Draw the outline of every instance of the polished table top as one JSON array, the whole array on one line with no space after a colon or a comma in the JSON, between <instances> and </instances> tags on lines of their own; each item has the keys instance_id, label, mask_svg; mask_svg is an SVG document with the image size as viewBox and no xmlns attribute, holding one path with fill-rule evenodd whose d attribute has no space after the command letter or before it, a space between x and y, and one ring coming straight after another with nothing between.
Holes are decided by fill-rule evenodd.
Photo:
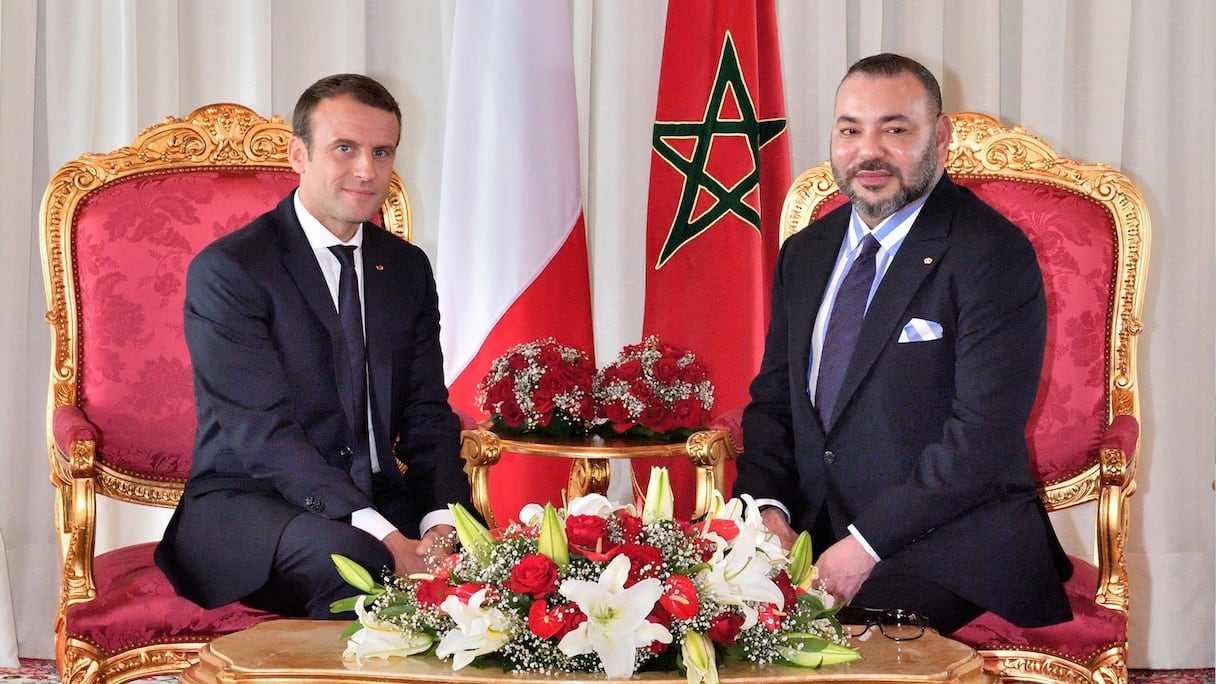
<instances>
[{"instance_id":1,"label":"polished table top","mask_svg":"<svg viewBox=\"0 0 1216 684\"><path fill-rule=\"evenodd\" d=\"M279 620L262 623L244 631L218 638L202 650L199 663L181 674L182 684L209 684L247 682L290 684L344 682L354 684L485 684L506 681L515 684L580 684L591 681L607 681L603 674L505 674L496 667L484 668L469 667L453 672L449 662L421 656L369 662L362 666L343 662L341 656L345 643L340 637L348 622L297 620ZM855 662L816 669L772 666L764 668L735 663L720 670L721 682L791 684L808 681L818 684L872 682L932 682L989 684L995 680L981 669L982 660L970 647L930 632L918 640L897 643L874 633L867 641L854 640L863 657ZM685 680L676 673L646 672L635 675L631 681L683 684Z\"/></svg>"}]
</instances>

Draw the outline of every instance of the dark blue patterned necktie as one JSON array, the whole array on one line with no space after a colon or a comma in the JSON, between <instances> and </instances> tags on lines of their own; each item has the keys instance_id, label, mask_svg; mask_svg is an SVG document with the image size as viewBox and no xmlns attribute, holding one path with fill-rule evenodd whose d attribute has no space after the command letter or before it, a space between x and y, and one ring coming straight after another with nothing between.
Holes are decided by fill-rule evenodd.
<instances>
[{"instance_id":1,"label":"dark blue patterned necktie","mask_svg":"<svg viewBox=\"0 0 1216 684\"><path fill-rule=\"evenodd\" d=\"M867 301L876 273L875 257L880 243L870 234L863 239L861 249L840 286L830 316L822 347L815 397L815 404L825 429L830 427L843 378L848 367L865 314Z\"/></svg>"},{"instance_id":2,"label":"dark blue patterned necktie","mask_svg":"<svg viewBox=\"0 0 1216 684\"><path fill-rule=\"evenodd\" d=\"M350 472L355 484L370 496L372 492L372 475L370 445L368 431L368 400L366 350L361 311L359 282L354 260L355 247L348 245L333 245L328 249L340 260L341 266L339 281L339 315L350 361L350 396L346 399L352 407L352 423L356 442Z\"/></svg>"}]
</instances>

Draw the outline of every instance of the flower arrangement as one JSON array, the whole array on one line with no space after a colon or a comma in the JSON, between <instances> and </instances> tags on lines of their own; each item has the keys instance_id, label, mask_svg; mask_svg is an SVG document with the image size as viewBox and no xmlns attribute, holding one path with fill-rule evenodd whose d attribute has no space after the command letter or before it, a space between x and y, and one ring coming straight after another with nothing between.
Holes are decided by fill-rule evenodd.
<instances>
[{"instance_id":1,"label":"flower arrangement","mask_svg":"<svg viewBox=\"0 0 1216 684\"><path fill-rule=\"evenodd\" d=\"M713 387L708 378L708 373L691 352L661 342L651 335L640 344L626 346L615 361L602 369L595 375L594 392L600 415L615 432L651 436L686 436L707 423L713 403Z\"/></svg>"},{"instance_id":2,"label":"flower arrangement","mask_svg":"<svg viewBox=\"0 0 1216 684\"><path fill-rule=\"evenodd\" d=\"M562 435L585 432L596 424L596 414L593 393L594 367L584 351L559 344L554 338L546 338L513 347L494 361L488 373L479 385L478 392L481 408L493 416L495 427L525 431L542 431Z\"/></svg>"},{"instance_id":3,"label":"flower arrangement","mask_svg":"<svg viewBox=\"0 0 1216 684\"><path fill-rule=\"evenodd\" d=\"M343 578L363 594L333 604L336 612L355 610L358 620L351 628L343 659L356 662L426 653L452 660L453 670L490 661L510 670L552 674L560 672L603 672L610 678L628 678L640 669L680 669L690 684L718 682L718 664L728 657L763 665L777 663L810 667L851 661L859 657L843 636L830 595L812 586L816 571L810 561L810 538L804 533L787 555L763 526L757 505L748 497L726 501L717 493L705 521L691 523L672 519L673 499L666 469L655 468L639 515L635 506L616 506L596 493L569 501L563 510L530 504L519 515L524 521L492 534L460 505L451 506L462 548L428 574L386 578L378 585L362 567L341 556L333 557Z\"/></svg>"}]
</instances>

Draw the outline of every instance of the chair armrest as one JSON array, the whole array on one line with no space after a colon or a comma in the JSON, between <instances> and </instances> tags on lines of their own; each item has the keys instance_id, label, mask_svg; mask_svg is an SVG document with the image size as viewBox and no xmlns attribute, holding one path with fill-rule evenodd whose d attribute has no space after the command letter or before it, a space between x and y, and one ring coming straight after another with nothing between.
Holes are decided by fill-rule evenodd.
<instances>
[{"instance_id":1,"label":"chair armrest","mask_svg":"<svg viewBox=\"0 0 1216 684\"><path fill-rule=\"evenodd\" d=\"M100 432L95 425L91 423L81 409L73 405L63 405L55 408L52 415L52 438L59 467L63 472L77 478L92 478L96 447L100 440ZM87 444L87 448L75 449L74 444Z\"/></svg>"},{"instance_id":2,"label":"chair armrest","mask_svg":"<svg viewBox=\"0 0 1216 684\"><path fill-rule=\"evenodd\" d=\"M1128 589L1129 585L1124 549L1129 513L1127 499L1136 492L1135 473L1135 460L1139 435L1139 423L1132 415L1116 415L1100 440L1100 484L1096 525L1097 562L1099 573L1095 599L1098 603L1126 615L1128 610Z\"/></svg>"}]
</instances>

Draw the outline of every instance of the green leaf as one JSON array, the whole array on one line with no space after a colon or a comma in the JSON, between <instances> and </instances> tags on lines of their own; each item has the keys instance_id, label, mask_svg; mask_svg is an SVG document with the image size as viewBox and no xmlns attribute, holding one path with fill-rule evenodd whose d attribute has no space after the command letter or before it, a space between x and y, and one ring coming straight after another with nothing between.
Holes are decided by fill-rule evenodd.
<instances>
[{"instance_id":1,"label":"green leaf","mask_svg":"<svg viewBox=\"0 0 1216 684\"><path fill-rule=\"evenodd\" d=\"M334 601L330 605L330 611L333 613L341 613L354 611L358 600L362 595L358 595Z\"/></svg>"}]
</instances>

